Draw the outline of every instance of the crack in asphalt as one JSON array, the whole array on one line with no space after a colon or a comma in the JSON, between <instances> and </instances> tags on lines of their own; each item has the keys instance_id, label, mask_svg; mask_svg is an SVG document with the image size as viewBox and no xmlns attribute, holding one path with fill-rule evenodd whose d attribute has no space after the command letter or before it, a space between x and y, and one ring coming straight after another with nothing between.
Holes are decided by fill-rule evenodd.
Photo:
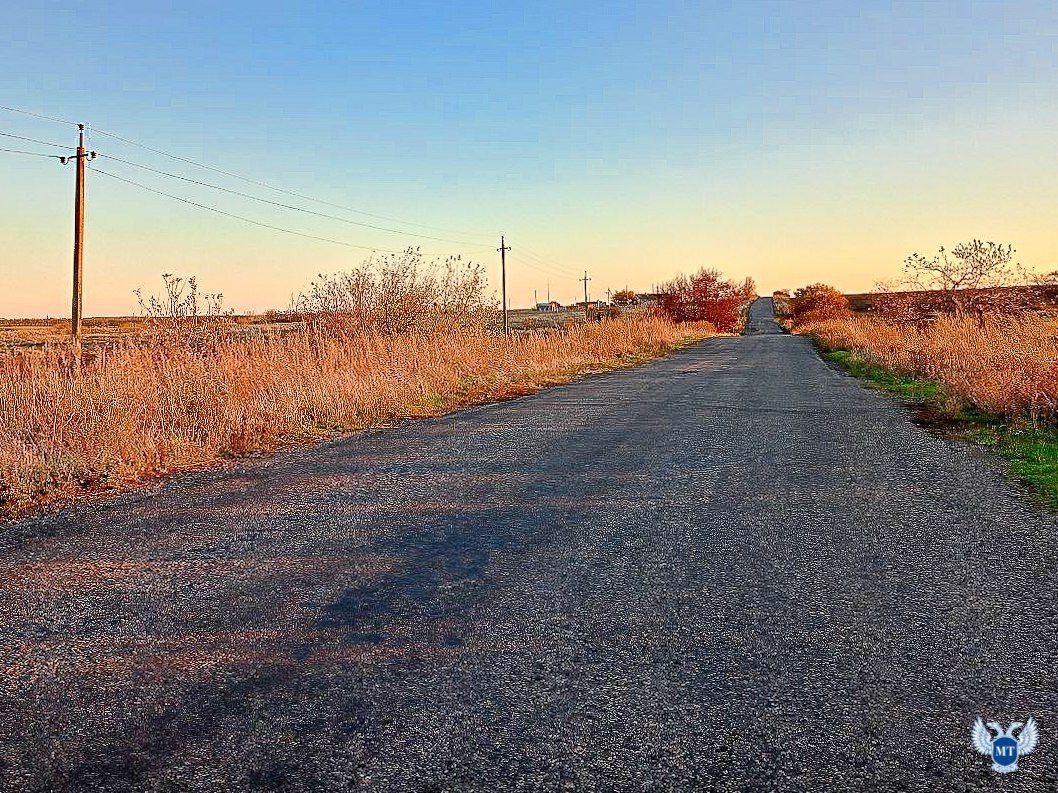
<instances>
[{"instance_id":1,"label":"crack in asphalt","mask_svg":"<svg viewBox=\"0 0 1058 793\"><path fill-rule=\"evenodd\" d=\"M938 790L1052 790L1058 780L1058 595L1054 586L1058 520L1028 503L988 452L932 435L911 421L905 407L825 365L804 338L782 334L767 299L752 305L745 337L716 338L635 369L607 373L522 398L175 479L162 486L21 521L0 532L0 788L7 790L394 790L489 789ZM1003 780L968 745L975 716L1006 722L1037 718L1041 748Z\"/></svg>"}]
</instances>

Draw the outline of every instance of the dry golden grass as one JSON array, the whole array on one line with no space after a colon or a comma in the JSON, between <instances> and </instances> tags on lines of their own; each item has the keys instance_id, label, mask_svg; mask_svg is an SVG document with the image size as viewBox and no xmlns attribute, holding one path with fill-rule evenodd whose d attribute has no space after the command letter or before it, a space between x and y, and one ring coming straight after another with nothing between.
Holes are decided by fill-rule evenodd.
<instances>
[{"instance_id":1,"label":"dry golden grass","mask_svg":"<svg viewBox=\"0 0 1058 793\"><path fill-rule=\"evenodd\" d=\"M477 328L435 333L356 333L310 326L279 334L163 334L145 344L143 337L110 349L104 357L76 363L69 347L53 345L32 354L14 349L0 354L0 514L13 515L43 501L66 498L92 488L120 485L211 462L222 457L260 451L414 416L433 415L465 405L526 393L588 371L631 363L662 354L689 339L709 335L706 326L679 326L655 316L639 315L542 334L528 334L507 339Z\"/></svg>"},{"instance_id":2,"label":"dry golden grass","mask_svg":"<svg viewBox=\"0 0 1058 793\"><path fill-rule=\"evenodd\" d=\"M815 335L826 348L848 350L867 361L898 373L939 383L953 410L965 406L981 411L1017 419L1054 422L1058 417L1058 323L1053 319L1029 315L986 318L982 324L970 317L943 315L923 327L862 316L826 320L799 326L798 331Z\"/></svg>"}]
</instances>

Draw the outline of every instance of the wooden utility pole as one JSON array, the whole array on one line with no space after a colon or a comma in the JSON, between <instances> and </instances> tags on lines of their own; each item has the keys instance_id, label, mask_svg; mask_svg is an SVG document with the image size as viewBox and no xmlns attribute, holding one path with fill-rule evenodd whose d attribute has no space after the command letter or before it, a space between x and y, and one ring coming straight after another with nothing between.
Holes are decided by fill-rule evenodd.
<instances>
[{"instance_id":1,"label":"wooden utility pole","mask_svg":"<svg viewBox=\"0 0 1058 793\"><path fill-rule=\"evenodd\" d=\"M84 124L79 124L79 137L77 151L75 158L64 157L59 159L64 165L71 159L76 159L75 180L74 229L73 274L71 318L71 335L76 342L80 339L82 312L82 291L84 256L85 187L86 160L95 158L96 152L86 152L84 145Z\"/></svg>"},{"instance_id":2,"label":"wooden utility pole","mask_svg":"<svg viewBox=\"0 0 1058 793\"><path fill-rule=\"evenodd\" d=\"M585 271L584 277L579 280L583 281L584 287L584 296L585 316L587 320L589 318L588 299L588 282L591 280L588 275L588 271Z\"/></svg>"},{"instance_id":3,"label":"wooden utility pole","mask_svg":"<svg viewBox=\"0 0 1058 793\"><path fill-rule=\"evenodd\" d=\"M507 301L506 278L505 253L512 249L505 245L504 236L501 235L501 247L498 249L501 254L501 283L503 316L503 329L504 335L509 335L508 305Z\"/></svg>"},{"instance_id":4,"label":"wooden utility pole","mask_svg":"<svg viewBox=\"0 0 1058 793\"><path fill-rule=\"evenodd\" d=\"M85 176L84 124L79 124L79 138L76 159L74 226L73 277L73 287L71 321L71 332L74 339L79 340L82 314L82 285L84 228Z\"/></svg>"}]
</instances>

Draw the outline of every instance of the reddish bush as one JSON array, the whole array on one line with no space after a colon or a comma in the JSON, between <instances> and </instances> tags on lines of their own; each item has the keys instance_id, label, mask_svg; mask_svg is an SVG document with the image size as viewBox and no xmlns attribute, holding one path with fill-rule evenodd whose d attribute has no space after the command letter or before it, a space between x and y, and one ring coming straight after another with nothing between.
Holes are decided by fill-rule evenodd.
<instances>
[{"instance_id":1,"label":"reddish bush","mask_svg":"<svg viewBox=\"0 0 1058 793\"><path fill-rule=\"evenodd\" d=\"M740 284L723 278L718 271L703 269L690 276L679 276L661 287L660 309L669 317L676 322L699 321L709 322L721 332L731 332L737 330L743 318L743 310L755 297L755 286L751 278Z\"/></svg>"},{"instance_id":2,"label":"reddish bush","mask_svg":"<svg viewBox=\"0 0 1058 793\"><path fill-rule=\"evenodd\" d=\"M806 322L816 322L845 317L850 314L849 302L846 296L833 287L823 284L813 284L797 290L793 297L793 315L795 324L802 324Z\"/></svg>"}]
</instances>

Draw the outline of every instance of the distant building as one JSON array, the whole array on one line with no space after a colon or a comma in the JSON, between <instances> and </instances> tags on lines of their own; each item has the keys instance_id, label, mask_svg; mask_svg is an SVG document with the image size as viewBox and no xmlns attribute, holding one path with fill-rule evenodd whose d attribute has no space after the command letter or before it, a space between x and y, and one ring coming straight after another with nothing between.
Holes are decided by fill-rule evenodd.
<instances>
[{"instance_id":1,"label":"distant building","mask_svg":"<svg viewBox=\"0 0 1058 793\"><path fill-rule=\"evenodd\" d=\"M640 304L645 305L654 305L660 303L664 295L660 293L641 293L636 296Z\"/></svg>"},{"instance_id":2,"label":"distant building","mask_svg":"<svg viewBox=\"0 0 1058 793\"><path fill-rule=\"evenodd\" d=\"M556 301L551 301L549 302L540 302L536 304L536 310L539 312L554 313L562 310L562 305Z\"/></svg>"}]
</instances>

